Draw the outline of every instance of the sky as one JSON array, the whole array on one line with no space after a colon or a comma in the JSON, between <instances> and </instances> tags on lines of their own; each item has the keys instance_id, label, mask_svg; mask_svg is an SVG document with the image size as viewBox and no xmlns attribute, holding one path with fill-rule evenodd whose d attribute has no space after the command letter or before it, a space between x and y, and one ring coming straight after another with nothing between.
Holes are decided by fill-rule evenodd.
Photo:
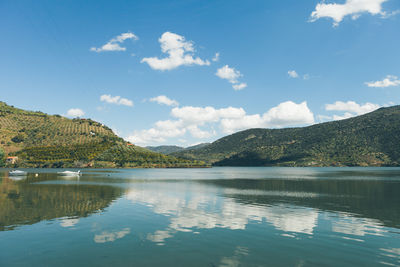
<instances>
[{"instance_id":1,"label":"sky","mask_svg":"<svg viewBox=\"0 0 400 267\"><path fill-rule=\"evenodd\" d=\"M225 1L221 0L141 1L116 1L0 0L0 100L20 108L71 117L90 118L103 123L124 139L138 145L176 145L185 146L214 141L221 137L249 128L269 128L298 127L360 115L382 107L400 104L400 0L317 0Z\"/></svg>"}]
</instances>

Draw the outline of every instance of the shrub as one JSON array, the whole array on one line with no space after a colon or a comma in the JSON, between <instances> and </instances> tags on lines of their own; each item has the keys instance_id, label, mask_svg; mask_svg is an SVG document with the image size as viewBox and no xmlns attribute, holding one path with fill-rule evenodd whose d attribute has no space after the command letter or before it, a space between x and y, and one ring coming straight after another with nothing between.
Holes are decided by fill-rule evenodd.
<instances>
[{"instance_id":1,"label":"shrub","mask_svg":"<svg viewBox=\"0 0 400 267\"><path fill-rule=\"evenodd\" d=\"M10 140L13 141L15 143L20 143L24 141L24 136L20 134L19 134L15 136Z\"/></svg>"},{"instance_id":2,"label":"shrub","mask_svg":"<svg viewBox=\"0 0 400 267\"><path fill-rule=\"evenodd\" d=\"M4 150L0 148L0 167L6 166L5 165L5 155Z\"/></svg>"}]
</instances>

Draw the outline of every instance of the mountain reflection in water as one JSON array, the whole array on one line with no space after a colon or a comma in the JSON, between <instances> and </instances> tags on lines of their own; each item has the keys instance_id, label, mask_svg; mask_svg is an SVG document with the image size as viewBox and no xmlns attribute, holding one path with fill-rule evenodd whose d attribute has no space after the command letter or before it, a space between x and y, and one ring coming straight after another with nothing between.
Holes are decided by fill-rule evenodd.
<instances>
[{"instance_id":1,"label":"mountain reflection in water","mask_svg":"<svg viewBox=\"0 0 400 267\"><path fill-rule=\"evenodd\" d=\"M0 185L0 231L5 230L10 230L19 225L24 224L33 224L45 220L51 220L56 218L71 217L77 217L74 219L64 219L61 224L63 227L70 227L77 223L79 217L85 217L102 210L109 206L112 201L121 196L123 192L122 188L110 186L81 184L37 184L38 180L41 182L54 179L54 175L46 178L34 179L27 178L23 180L15 180L12 178L3 178Z\"/></svg>"},{"instance_id":2,"label":"mountain reflection in water","mask_svg":"<svg viewBox=\"0 0 400 267\"><path fill-rule=\"evenodd\" d=\"M148 235L148 239L152 241L162 243L176 232L192 232L200 229L223 228L244 230L250 222L267 222L279 230L290 233L299 233L312 235L317 224L320 210L329 211L336 215L336 219L332 224L332 231L357 235L364 235L367 230L372 234L380 235L385 230L380 230L384 226L399 226L399 195L395 193L400 187L394 188L392 184L382 185L374 180L365 182L314 180L310 181L254 180L207 180L193 186L174 183L149 184L128 191L127 198L136 203L141 203L150 207L154 213L165 215L171 217L169 226ZM387 199L391 199L391 203L385 203Z\"/></svg>"},{"instance_id":3,"label":"mountain reflection in water","mask_svg":"<svg viewBox=\"0 0 400 267\"><path fill-rule=\"evenodd\" d=\"M55 170L42 170L37 177L30 174L25 178L15 180L0 171L0 250L14 243L15 248L22 246L26 255L36 255L34 265L49 264L39 255L47 255L45 251L53 251L51 265L106 265L125 266L127 261L140 265L154 265L175 266L177 256L182 266L258 266L263 265L284 266L335 265L340 258L344 266L389 264L400 265L400 168L390 168L211 168L213 169L125 170L86 170L80 179L58 177ZM14 263L22 265L27 262L17 252L3 255L0 251L0 265ZM32 251L32 243L36 244L38 235L43 236L43 241ZM108 256L100 259L86 257L91 253ZM23 232L26 246L19 239L18 232ZM78 258L65 257L67 249ZM51 245L58 244L63 250L55 250ZM80 244L76 250L71 247L71 243ZM55 220L60 223L53 224L45 222ZM50 228L53 235L45 235Z\"/></svg>"},{"instance_id":4,"label":"mountain reflection in water","mask_svg":"<svg viewBox=\"0 0 400 267\"><path fill-rule=\"evenodd\" d=\"M204 181L204 183L216 185L225 188L224 195L230 197L243 204L254 204L265 205L277 203L285 203L327 211L349 213L361 217L365 217L378 220L387 226L400 228L400 209L399 205L400 201L400 181L364 180L356 180L326 179L294 180L264 179L260 180L238 179L233 180L220 180Z\"/></svg>"}]
</instances>

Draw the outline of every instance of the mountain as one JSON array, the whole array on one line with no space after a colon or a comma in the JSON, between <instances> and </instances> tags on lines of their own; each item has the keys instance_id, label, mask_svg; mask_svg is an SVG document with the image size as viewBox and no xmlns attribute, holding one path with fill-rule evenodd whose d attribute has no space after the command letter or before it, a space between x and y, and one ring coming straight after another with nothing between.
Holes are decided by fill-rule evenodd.
<instances>
[{"instance_id":1,"label":"mountain","mask_svg":"<svg viewBox=\"0 0 400 267\"><path fill-rule=\"evenodd\" d=\"M178 146L172 145L163 145L161 146L146 146L145 148L150 150L154 152L165 154L169 154L175 152L181 151L185 149L186 148Z\"/></svg>"},{"instance_id":2,"label":"mountain","mask_svg":"<svg viewBox=\"0 0 400 267\"><path fill-rule=\"evenodd\" d=\"M154 146L148 146L144 148L148 149L152 151L164 154L170 154L175 152L179 152L187 150L193 150L198 149L210 144L211 143L202 143L197 145L191 146L186 148L174 145L170 145Z\"/></svg>"},{"instance_id":3,"label":"mountain","mask_svg":"<svg viewBox=\"0 0 400 267\"><path fill-rule=\"evenodd\" d=\"M211 143L201 143L196 145L190 146L184 149L185 150L194 150L202 148L209 145Z\"/></svg>"},{"instance_id":4,"label":"mountain","mask_svg":"<svg viewBox=\"0 0 400 267\"><path fill-rule=\"evenodd\" d=\"M300 128L270 129L251 129L239 132L222 138L203 148L172 153L172 155L188 159L203 160L216 166L400 166L400 106L379 109L373 112L360 116L344 120L328 122Z\"/></svg>"},{"instance_id":5,"label":"mountain","mask_svg":"<svg viewBox=\"0 0 400 267\"><path fill-rule=\"evenodd\" d=\"M15 166L26 167L83 167L87 166L100 167L186 167L203 166L203 163L184 160L154 152L127 142L115 135L111 129L104 125L90 119L70 119L57 115L50 115L40 112L27 111L10 106L0 101L0 157L4 149L6 156L17 156L18 160Z\"/></svg>"}]
</instances>

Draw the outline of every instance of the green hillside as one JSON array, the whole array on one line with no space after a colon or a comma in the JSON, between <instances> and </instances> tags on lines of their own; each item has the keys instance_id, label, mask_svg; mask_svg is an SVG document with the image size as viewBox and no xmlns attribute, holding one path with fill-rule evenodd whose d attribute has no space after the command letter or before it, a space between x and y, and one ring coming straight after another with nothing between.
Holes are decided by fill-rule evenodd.
<instances>
[{"instance_id":1,"label":"green hillside","mask_svg":"<svg viewBox=\"0 0 400 267\"><path fill-rule=\"evenodd\" d=\"M95 142L100 142L106 139L110 139L115 140L120 139L107 127L97 122L87 119L68 119L58 115L48 115L44 113L27 111L9 106L3 102L0 102L0 146L8 153L20 150L25 147L39 146L60 145L66 144L71 145L75 145Z\"/></svg>"},{"instance_id":2,"label":"green hillside","mask_svg":"<svg viewBox=\"0 0 400 267\"><path fill-rule=\"evenodd\" d=\"M300 128L272 129L253 129L242 131L220 139L206 147L174 153L172 155L189 159L203 160L216 166L400 166L400 105L387 108L383 108L367 114L349 119L318 124L312 126Z\"/></svg>"},{"instance_id":3,"label":"green hillside","mask_svg":"<svg viewBox=\"0 0 400 267\"><path fill-rule=\"evenodd\" d=\"M150 150L154 152L165 154L169 154L175 152L181 151L184 150L184 147L177 146L173 145L164 145L160 146L149 146L145 147L145 148Z\"/></svg>"},{"instance_id":4,"label":"green hillside","mask_svg":"<svg viewBox=\"0 0 400 267\"><path fill-rule=\"evenodd\" d=\"M0 159L4 151L6 156L18 156L17 166L26 167L83 167L87 166L100 167L184 167L203 166L202 162L194 162L160 154L128 143L114 134L110 128L90 119L70 119L57 115L50 115L40 112L35 112L19 109L0 102Z\"/></svg>"},{"instance_id":5,"label":"green hillside","mask_svg":"<svg viewBox=\"0 0 400 267\"><path fill-rule=\"evenodd\" d=\"M185 148L183 147L172 145L151 146L147 146L146 149L148 149L154 152L156 152L168 155L169 154L171 154L175 152L181 152L187 150L197 149L205 146L211 144L209 143L202 143L197 145L196 145Z\"/></svg>"}]
</instances>

